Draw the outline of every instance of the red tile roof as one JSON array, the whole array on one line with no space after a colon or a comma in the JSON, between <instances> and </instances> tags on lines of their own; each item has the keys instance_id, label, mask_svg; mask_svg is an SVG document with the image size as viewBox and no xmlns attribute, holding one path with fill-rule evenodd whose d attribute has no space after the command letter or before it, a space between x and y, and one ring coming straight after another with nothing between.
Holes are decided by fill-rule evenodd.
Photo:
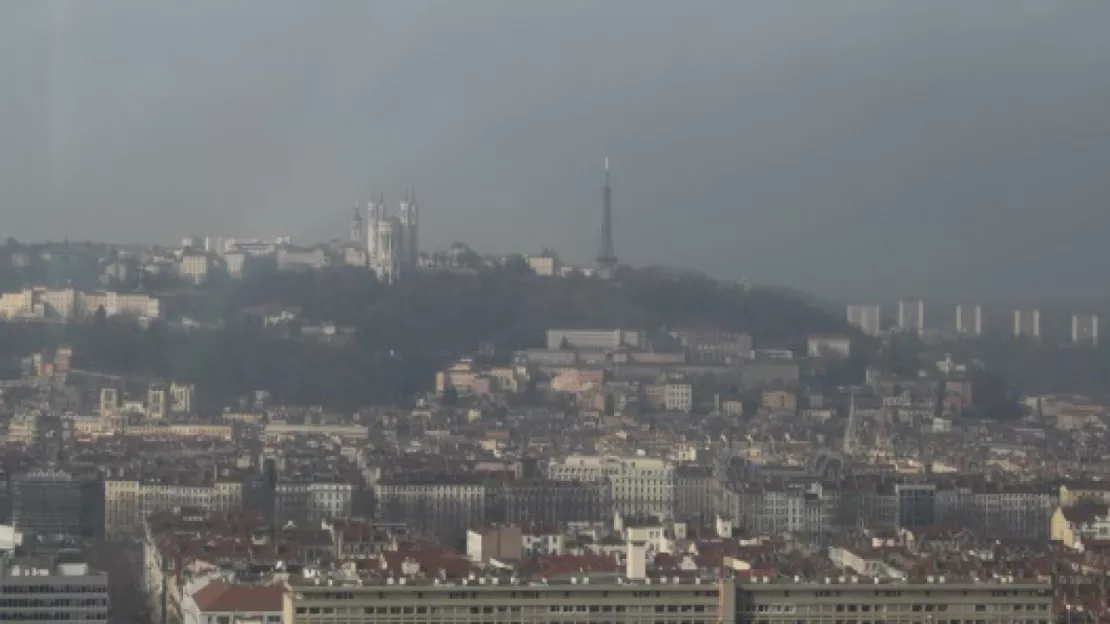
<instances>
[{"instance_id":1,"label":"red tile roof","mask_svg":"<svg viewBox=\"0 0 1110 624\"><path fill-rule=\"evenodd\" d=\"M283 608L283 589L279 586L251 586L233 585L220 582L211 582L193 594L193 598L202 612L281 612Z\"/></svg>"}]
</instances>

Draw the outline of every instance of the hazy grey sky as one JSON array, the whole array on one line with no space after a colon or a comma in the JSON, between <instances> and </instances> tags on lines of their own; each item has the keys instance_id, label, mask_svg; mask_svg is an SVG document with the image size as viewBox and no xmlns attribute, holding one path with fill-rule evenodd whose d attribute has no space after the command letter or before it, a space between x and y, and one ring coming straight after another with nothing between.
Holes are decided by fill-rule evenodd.
<instances>
[{"instance_id":1,"label":"hazy grey sky","mask_svg":"<svg viewBox=\"0 0 1110 624\"><path fill-rule=\"evenodd\" d=\"M550 245L571 259L589 259L597 248L602 158L612 158L617 253L631 262L675 264L847 298L907 295L1010 297L1037 290L1063 295L1110 291L1106 244L1110 212L1110 1L870 1L457 0L376 2L247 0L19 2L0 3L0 237L173 241L186 234L291 235L304 239L344 236L352 207L380 189L393 208L406 186L415 186L422 208L422 238L428 248L464 239L482 250L533 252Z\"/></svg>"}]
</instances>

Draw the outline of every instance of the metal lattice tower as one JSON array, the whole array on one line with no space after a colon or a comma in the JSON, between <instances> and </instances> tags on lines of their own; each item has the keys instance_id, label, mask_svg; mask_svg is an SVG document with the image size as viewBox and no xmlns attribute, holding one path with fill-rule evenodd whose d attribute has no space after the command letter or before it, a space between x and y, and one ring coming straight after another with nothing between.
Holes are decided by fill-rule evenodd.
<instances>
[{"instance_id":1,"label":"metal lattice tower","mask_svg":"<svg viewBox=\"0 0 1110 624\"><path fill-rule=\"evenodd\" d=\"M618 262L614 249L612 233L611 198L610 171L608 158L605 158L605 180L603 192L603 216L601 242L599 253L597 259L598 264L605 268L613 268Z\"/></svg>"}]
</instances>

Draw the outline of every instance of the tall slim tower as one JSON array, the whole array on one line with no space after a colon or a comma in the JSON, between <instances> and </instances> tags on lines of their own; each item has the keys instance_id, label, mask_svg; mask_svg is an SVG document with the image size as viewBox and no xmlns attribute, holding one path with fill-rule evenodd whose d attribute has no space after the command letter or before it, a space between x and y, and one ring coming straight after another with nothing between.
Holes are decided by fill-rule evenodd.
<instances>
[{"instance_id":1,"label":"tall slim tower","mask_svg":"<svg viewBox=\"0 0 1110 624\"><path fill-rule=\"evenodd\" d=\"M415 199L415 190L409 190L404 201L402 201L400 208L400 218L402 229L401 237L402 259L406 270L413 269L417 266L419 258L418 239L419 209Z\"/></svg>"},{"instance_id":2,"label":"tall slim tower","mask_svg":"<svg viewBox=\"0 0 1110 624\"><path fill-rule=\"evenodd\" d=\"M362 245L366 231L365 232L363 219L360 208L356 206L354 210L349 237L351 242Z\"/></svg>"},{"instance_id":3,"label":"tall slim tower","mask_svg":"<svg viewBox=\"0 0 1110 624\"><path fill-rule=\"evenodd\" d=\"M386 216L386 208L383 195L380 193L377 199L371 199L368 205L366 244L366 249L369 260L373 263L377 256L378 252L379 232L381 224Z\"/></svg>"},{"instance_id":4,"label":"tall slim tower","mask_svg":"<svg viewBox=\"0 0 1110 624\"><path fill-rule=\"evenodd\" d=\"M617 264L618 260L615 253L612 236L611 193L609 161L605 158L605 179L603 193L603 217L601 243L597 261L604 269L611 269Z\"/></svg>"}]
</instances>

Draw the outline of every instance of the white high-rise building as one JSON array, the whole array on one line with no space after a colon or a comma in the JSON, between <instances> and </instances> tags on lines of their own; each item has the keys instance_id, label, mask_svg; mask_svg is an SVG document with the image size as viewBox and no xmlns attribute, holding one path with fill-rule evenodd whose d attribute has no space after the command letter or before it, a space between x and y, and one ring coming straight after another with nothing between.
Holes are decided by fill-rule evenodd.
<instances>
[{"instance_id":1,"label":"white high-rise building","mask_svg":"<svg viewBox=\"0 0 1110 624\"><path fill-rule=\"evenodd\" d=\"M982 310L980 305L976 304L960 304L956 306L956 329L961 334L975 336L980 336L982 333Z\"/></svg>"},{"instance_id":2,"label":"white high-rise building","mask_svg":"<svg viewBox=\"0 0 1110 624\"><path fill-rule=\"evenodd\" d=\"M410 191L400 206L400 217L389 215L384 199L380 196L369 203L368 210L366 244L366 255L371 268L382 282L392 283L408 272L416 268L419 256L418 237L418 207L415 201L414 193Z\"/></svg>"},{"instance_id":3,"label":"white high-rise building","mask_svg":"<svg viewBox=\"0 0 1110 624\"><path fill-rule=\"evenodd\" d=\"M377 254L380 224L385 218L387 211L383 196L379 195L378 199L373 199L368 203L367 210L367 231L365 239L367 254L372 267L373 267Z\"/></svg>"},{"instance_id":4,"label":"white high-rise building","mask_svg":"<svg viewBox=\"0 0 1110 624\"><path fill-rule=\"evenodd\" d=\"M898 326L900 330L920 332L924 330L924 301L920 299L911 299L909 300L901 300L898 304Z\"/></svg>"},{"instance_id":5,"label":"white high-rise building","mask_svg":"<svg viewBox=\"0 0 1110 624\"><path fill-rule=\"evenodd\" d=\"M1040 313L1038 309L1033 309L1029 310L1014 310L1013 332L1015 337L1021 337L1040 338Z\"/></svg>"},{"instance_id":6,"label":"white high-rise building","mask_svg":"<svg viewBox=\"0 0 1110 624\"><path fill-rule=\"evenodd\" d=\"M377 223L377 237L375 245L375 254L371 259L372 267L382 282L393 283L398 279L401 270L403 246L403 227L396 217L388 216Z\"/></svg>"},{"instance_id":7,"label":"white high-rise building","mask_svg":"<svg viewBox=\"0 0 1110 624\"><path fill-rule=\"evenodd\" d=\"M881 325L880 306L876 304L856 304L847 306L847 319L848 323L857 327L866 335L875 336L881 334Z\"/></svg>"},{"instance_id":8,"label":"white high-rise building","mask_svg":"<svg viewBox=\"0 0 1110 624\"><path fill-rule=\"evenodd\" d=\"M1097 314L1076 314L1072 316L1072 343L1093 346L1097 346L1098 342L1098 330L1099 320Z\"/></svg>"},{"instance_id":9,"label":"white high-rise building","mask_svg":"<svg viewBox=\"0 0 1110 624\"><path fill-rule=\"evenodd\" d=\"M400 203L400 222L402 227L403 243L403 263L406 270L412 270L418 265L419 259L418 233L419 219L419 208L415 200L415 192L410 190L405 200Z\"/></svg>"}]
</instances>

